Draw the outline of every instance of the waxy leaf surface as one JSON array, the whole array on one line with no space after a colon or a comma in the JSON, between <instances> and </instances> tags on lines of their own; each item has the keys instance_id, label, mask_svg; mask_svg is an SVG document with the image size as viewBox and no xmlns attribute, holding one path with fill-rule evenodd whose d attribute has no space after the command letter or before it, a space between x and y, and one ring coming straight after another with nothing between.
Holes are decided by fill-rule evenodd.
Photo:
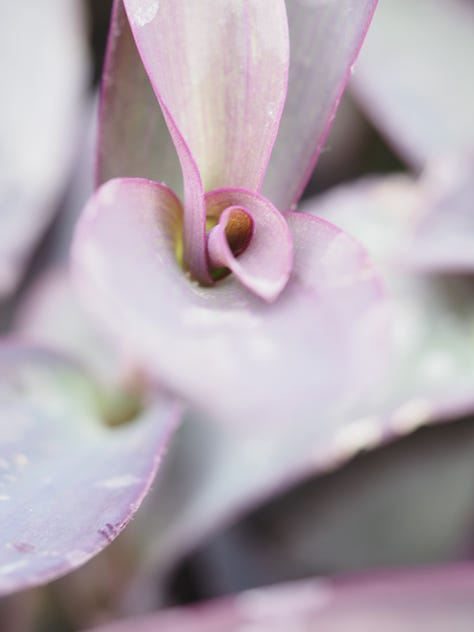
<instances>
[{"instance_id":1,"label":"waxy leaf surface","mask_svg":"<svg viewBox=\"0 0 474 632\"><path fill-rule=\"evenodd\" d=\"M344 0L337 3L321 2L317 0L293 0L286 2L290 41L290 66L288 92L276 144L268 168L263 191L280 211L288 210L299 198L324 142L341 95L377 4L376 0ZM181 180L174 153L162 114L154 103L153 91L148 81L126 20L120 0L116 0L109 42L109 52L102 97L101 140L99 150L99 182L118 176L141 176L165 183L177 193L181 192ZM235 130L230 126L212 151L216 162L224 140L231 145L233 141L226 136ZM211 181L210 186L243 186L250 189L250 181ZM270 115L277 118L278 109L266 101L260 108L260 116ZM243 95L238 92L238 83L233 84L232 109L238 107ZM250 153L253 162L261 131L258 127ZM262 163L257 165L257 182L265 166L262 153ZM269 37L270 27L267 19L262 36ZM219 128L228 120L221 116L216 120ZM272 146L269 137L262 147L266 150ZM190 118L190 123L199 115L197 110ZM213 94L213 84L209 83L209 94ZM216 128L216 136L223 131ZM197 128L193 133L204 133ZM239 167L247 169L247 163Z\"/></svg>"},{"instance_id":2,"label":"waxy leaf surface","mask_svg":"<svg viewBox=\"0 0 474 632\"><path fill-rule=\"evenodd\" d=\"M248 591L232 597L191 607L171 610L98 628L97 632L239 632L243 630L271 630L277 632L378 632L383 629L389 632L418 632L422 630L441 632L451 629L461 632L470 632L474 625L474 608L472 600L474 589L474 572L471 566L426 569L410 572L327 580L310 580Z\"/></svg>"},{"instance_id":3,"label":"waxy leaf surface","mask_svg":"<svg viewBox=\"0 0 474 632\"><path fill-rule=\"evenodd\" d=\"M144 177L165 183L177 193L182 193L182 180L179 161L166 124L149 79L139 55L123 5L122 0L114 0L101 91L96 173L98 184L118 176Z\"/></svg>"},{"instance_id":4,"label":"waxy leaf surface","mask_svg":"<svg viewBox=\"0 0 474 632\"><path fill-rule=\"evenodd\" d=\"M336 190L310 203L305 209L327 218L357 237L380 266L392 300L395 330L395 355L391 370L381 380L366 411L366 415L383 415L392 419L394 431L413 428L429 421L471 412L474 408L474 337L474 302L470 277L447 275L453 266L437 266L442 275L414 273L404 255L406 246L410 243L419 218L427 203L425 184L422 180L420 185L406 178L395 178L384 180L368 180ZM457 224L456 213L445 216L447 226L450 218Z\"/></svg>"},{"instance_id":5,"label":"waxy leaf surface","mask_svg":"<svg viewBox=\"0 0 474 632\"><path fill-rule=\"evenodd\" d=\"M270 301L275 300L287 283L291 272L293 261L293 247L291 234L286 221L282 214L265 198L244 189L223 189L213 191L206 195L207 215L219 217L219 222L208 235L208 253L214 265L226 267L231 270L239 281L258 295ZM232 250L233 242L238 250L239 242L244 239L243 247L240 256Z\"/></svg>"},{"instance_id":6,"label":"waxy leaf surface","mask_svg":"<svg viewBox=\"0 0 474 632\"><path fill-rule=\"evenodd\" d=\"M257 190L260 186L275 138L286 93L288 66L288 37L284 0L275 0L270 13L264 4L255 0L243 4L230 0L207 0L192 4L187 0L162 0L158 3L150 0L123 0L139 52L161 106L181 163L184 182L184 262L195 278L202 282L209 282L205 245L206 212L203 193L212 189L231 186Z\"/></svg>"},{"instance_id":7,"label":"waxy leaf surface","mask_svg":"<svg viewBox=\"0 0 474 632\"><path fill-rule=\"evenodd\" d=\"M179 407L167 397L159 394L148 401L146 407L133 423L115 428L108 428L103 421L106 414L100 392L77 366L51 353L12 343L3 343L0 349L0 392L1 412L0 435L0 530L2 537L0 556L0 593L6 593L49 581L78 567L102 549L119 534L129 521L142 501L154 477L166 445L179 417Z\"/></svg>"},{"instance_id":8,"label":"waxy leaf surface","mask_svg":"<svg viewBox=\"0 0 474 632\"><path fill-rule=\"evenodd\" d=\"M73 250L73 265L79 289L89 307L107 329L132 350L157 377L216 419L242 426L278 428L289 424L300 427L312 420L319 429L322 444L329 428L324 421L327 412L345 406L368 385L375 369L385 362L387 332L380 284L365 253L352 239L329 224L303 214L286 214L294 245L295 258L290 280L277 301L269 304L249 292L232 275L210 288L201 287L187 278L176 261L173 238L179 227L179 202L167 189L148 180L114 180L103 186L90 202L79 224Z\"/></svg>"},{"instance_id":9,"label":"waxy leaf surface","mask_svg":"<svg viewBox=\"0 0 474 632\"><path fill-rule=\"evenodd\" d=\"M308 208L333 220L358 236L381 267L392 303L395 338L391 368L378 376L372 392L341 414L327 415L324 419L332 430L329 443L322 445L318 432L319 408L316 402L314 422L310 418L299 432L273 433L260 437L250 432L237 437L224 427L213 427L194 418L180 429L177 449L169 463L170 475L165 471L162 488L156 491L157 506L162 507L166 496L172 497L167 510L156 514L159 536L145 557L159 563L161 571L173 565L177 557L190 550L217 528L237 518L267 497L292 485L298 480L344 461L359 450L377 446L390 438L405 434L424 424L445 420L474 411L474 337L474 302L472 298L472 282L469 278L414 274L402 259L405 247L409 243L421 211L426 206L425 185L406 177L394 177L385 179L364 180L354 185L342 187L323 197L306 203ZM347 516L335 514L328 532L335 535L346 524L352 524ZM367 499L377 496L372 487L367 490ZM467 476L463 465L459 478ZM348 508L348 515L359 515ZM178 465L187 462L186 470Z\"/></svg>"},{"instance_id":10,"label":"waxy leaf surface","mask_svg":"<svg viewBox=\"0 0 474 632\"><path fill-rule=\"evenodd\" d=\"M263 193L282 211L289 210L299 199L314 167L317 158L322 148L331 123L377 4L377 0L342 0L326 2L319 0L286 0L290 38L290 66L288 92L277 138L265 178Z\"/></svg>"}]
</instances>

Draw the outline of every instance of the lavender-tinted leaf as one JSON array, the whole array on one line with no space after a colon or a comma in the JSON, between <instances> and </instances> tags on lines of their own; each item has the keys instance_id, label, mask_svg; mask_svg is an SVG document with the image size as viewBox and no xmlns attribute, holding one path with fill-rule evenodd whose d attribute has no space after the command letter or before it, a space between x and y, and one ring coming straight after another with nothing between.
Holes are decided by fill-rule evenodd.
<instances>
[{"instance_id":1,"label":"lavender-tinted leaf","mask_svg":"<svg viewBox=\"0 0 474 632\"><path fill-rule=\"evenodd\" d=\"M470 632L474 625L474 607L472 601L474 586L474 571L467 565L455 567L426 569L410 572L329 580L313 580L253 590L229 598L192 607L171 610L98 628L97 632L237 632L245 629L304 632L378 632L382 629L388 632L417 632L424 630L439 632L454 628L458 632Z\"/></svg>"},{"instance_id":2,"label":"lavender-tinted leaf","mask_svg":"<svg viewBox=\"0 0 474 632\"><path fill-rule=\"evenodd\" d=\"M286 0L290 35L290 68L288 93L276 143L270 161L264 183L263 192L281 211L288 210L300 197L313 169L324 142L342 94L377 4L377 0L339 0L335 2L322 2L318 0Z\"/></svg>"},{"instance_id":3,"label":"lavender-tinted leaf","mask_svg":"<svg viewBox=\"0 0 474 632\"><path fill-rule=\"evenodd\" d=\"M301 428L316 415L322 420L330 410L345 406L369 384L375 368L384 363L387 333L380 283L363 251L352 239L329 224L303 214L288 214L287 218L295 247L295 259L291 278L278 300L270 305L251 294L232 277L228 277L209 289L189 282L176 261L173 238L179 224L179 205L170 193L155 183L134 179L112 181L102 187L87 207L77 231L74 250L75 275L84 299L105 327L128 347L159 378L216 419L241 427L246 424L274 429L297 423ZM326 431L334 431L322 423L315 425L321 435L321 450Z\"/></svg>"},{"instance_id":4,"label":"lavender-tinted leaf","mask_svg":"<svg viewBox=\"0 0 474 632\"><path fill-rule=\"evenodd\" d=\"M174 499L167 510L157 517L160 535L155 541L147 557L157 563L162 571L173 565L177 557L193 548L211 532L278 491L289 487L297 480L343 461L359 450L376 446L392 437L405 434L424 424L447 419L474 411L474 366L471 341L474 324L474 305L469 279L437 279L433 276L413 275L400 257L400 251L409 241L420 212L426 204L426 186L402 175L386 179L370 179L345 187L310 202L308 208L318 214L324 214L358 236L386 274L389 292L393 292L394 323L396 332L393 362L389 371L380 375L378 385L353 407L325 419L333 427L332 448L317 456L319 446L316 436L311 441L311 419L303 431L257 437L253 432L236 437L224 428L215 428L195 419L181 430L177 450L169 464L173 468L170 477L165 476L162 489L157 490L157 500L163 504L165 494ZM187 462L187 469L180 469L180 462Z\"/></svg>"},{"instance_id":5,"label":"lavender-tinted leaf","mask_svg":"<svg viewBox=\"0 0 474 632\"><path fill-rule=\"evenodd\" d=\"M59 356L13 343L3 343L0 352L1 391L0 458L0 528L3 544L0 556L0 592L4 594L49 581L78 567L101 550L121 532L140 505L155 475L164 449L178 418L179 409L174 401L161 395L151 398L143 413L131 424L113 429L106 427L101 419L104 414L99 392L79 368Z\"/></svg>"},{"instance_id":6,"label":"lavender-tinted leaf","mask_svg":"<svg viewBox=\"0 0 474 632\"><path fill-rule=\"evenodd\" d=\"M305 208L333 221L360 239L374 259L379 262L392 299L395 330L395 357L390 371L383 375L371 401L367 401L364 416L383 416L391 420L389 424L394 432L403 432L428 422L474 411L474 364L471 349L472 329L474 325L474 306L469 278L437 277L433 275L413 274L403 257L404 249L410 241L421 211L426 208L426 188L408 179L395 178L386 180L367 180L335 190L323 197L310 202Z\"/></svg>"},{"instance_id":7,"label":"lavender-tinted leaf","mask_svg":"<svg viewBox=\"0 0 474 632\"><path fill-rule=\"evenodd\" d=\"M161 106L181 163L184 182L184 263L195 279L206 284L210 282L205 249L206 212L203 192L226 186L242 187L254 190L260 187L277 131L286 92L288 65L288 39L284 0L274 1L271 13L260 3L253 0L244 4L203 0L199 4L178 0L162 0L159 4L142 0L123 0L141 57Z\"/></svg>"},{"instance_id":8,"label":"lavender-tinted leaf","mask_svg":"<svg viewBox=\"0 0 474 632\"><path fill-rule=\"evenodd\" d=\"M240 282L258 295L271 302L275 300L286 285L290 276L293 260L293 245L290 231L284 217L269 201L255 193L242 189L223 189L213 191L206 195L207 215L219 217L219 222L208 234L208 254L214 265L228 267ZM243 250L238 257L232 250L232 239L236 242L234 246L238 248L239 242L246 239L248 243L242 243Z\"/></svg>"},{"instance_id":9,"label":"lavender-tinted leaf","mask_svg":"<svg viewBox=\"0 0 474 632\"><path fill-rule=\"evenodd\" d=\"M178 194L182 189L182 178L177 154L151 84L137 50L124 8L122 0L115 0L111 19L106 60L102 82L97 163L97 179L99 185L111 178L123 176L149 178L159 182L164 182Z\"/></svg>"}]
</instances>

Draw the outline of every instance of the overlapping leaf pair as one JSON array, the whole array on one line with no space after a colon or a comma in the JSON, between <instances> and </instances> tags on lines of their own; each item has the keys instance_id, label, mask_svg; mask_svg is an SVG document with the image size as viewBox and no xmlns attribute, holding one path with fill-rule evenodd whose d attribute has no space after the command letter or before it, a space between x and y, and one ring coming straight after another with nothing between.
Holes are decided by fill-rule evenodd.
<instances>
[{"instance_id":1,"label":"overlapping leaf pair","mask_svg":"<svg viewBox=\"0 0 474 632\"><path fill-rule=\"evenodd\" d=\"M271 12L260 2L165 0L125 0L130 26L162 111L152 102L120 0L115 4L102 102L99 176L153 176L156 181L120 177L104 184L92 199L79 223L73 253L74 273L87 304L137 366L215 420L238 427L292 434L304 427L321 454L332 448L334 412L344 409L363 391L383 359L386 336L380 282L363 249L347 234L317 217L288 210L297 202L323 141L375 6L376 1L327 3L301 1L272 3ZM151 483L160 455L179 414L179 404L153 388L143 402L144 411L132 425L110 430L99 423L104 414L96 386L66 359L12 345L2 354L3 396L18 422L2 442L2 499L10 509L0 520L6 543L0 563L2 592L49 580L83 563L115 537L130 519ZM223 266L232 273L214 281L212 272ZM174 147L162 133L165 119ZM153 141L158 129L163 140L158 146ZM184 271L179 253L182 239ZM183 202L179 199L183 174Z\"/></svg>"},{"instance_id":2,"label":"overlapping leaf pair","mask_svg":"<svg viewBox=\"0 0 474 632\"><path fill-rule=\"evenodd\" d=\"M73 251L73 266L83 297L99 320L140 359L159 379L215 419L236 425L278 427L314 416L317 403L319 422L341 396L345 403L360 391L380 360L384 337L380 283L364 251L349 236L315 216L286 211L296 204L319 151L375 3L365 2L345 22L343 9L296 2L289 4L291 60L289 90L286 96L289 56L285 2L273 3L271 15L261 2L150 3L125 1L130 25L181 163L184 195L183 204L161 181L166 178L167 152L175 151L167 144L153 161L155 181L120 178L104 184L90 202L79 225ZM119 120L107 123L108 109L118 110L117 100L125 100L111 81L105 84L102 141L98 176L125 175L148 139L136 133L159 115L157 107L142 114L140 123L125 123L129 168L115 157ZM124 45L119 37L111 67L116 75L126 63L119 58ZM227 267L233 274L213 283L212 269ZM182 227L184 272L176 255ZM115 21L126 29L120 4L116 6ZM179 174L168 181L179 190ZM206 221L215 225L206 235Z\"/></svg>"}]
</instances>

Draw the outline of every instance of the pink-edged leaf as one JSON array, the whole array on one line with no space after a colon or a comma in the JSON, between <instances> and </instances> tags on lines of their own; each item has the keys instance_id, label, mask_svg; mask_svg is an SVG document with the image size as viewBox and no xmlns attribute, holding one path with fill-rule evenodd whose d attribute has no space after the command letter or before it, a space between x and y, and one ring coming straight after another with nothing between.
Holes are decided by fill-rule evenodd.
<instances>
[{"instance_id":1,"label":"pink-edged leaf","mask_svg":"<svg viewBox=\"0 0 474 632\"><path fill-rule=\"evenodd\" d=\"M313 473L330 462L349 457L347 441L352 429L334 434L332 447L325 453L318 452L318 441L310 438L314 423L303 432L293 432L291 428L282 436L274 432L256 437L252 427L237 436L222 425L211 424L192 415L178 430L174 438L173 447L161 469L159 484L155 486L145 507L140 511L127 535L132 539L134 550L140 552L141 568L139 584L140 601L147 594L146 586L151 584L149 573L153 574L154 596L157 584L161 586L178 559L204 539L212 531L274 493ZM123 372L123 360L95 328L95 322L86 318L74 294L70 280L65 271L53 270L38 282L21 308L16 329L24 338L60 350L79 359L91 371L109 384ZM353 451L363 446L354 441Z\"/></svg>"},{"instance_id":2,"label":"pink-edged leaf","mask_svg":"<svg viewBox=\"0 0 474 632\"><path fill-rule=\"evenodd\" d=\"M269 304L251 293L230 275L209 289L194 284L184 275L175 258L172 235L179 217L178 203L165 188L148 180L113 180L102 187L90 202L79 224L73 249L73 265L79 289L90 308L108 330L120 339L162 380L215 418L235 424L276 428L317 419L322 444L326 433L334 429L326 423L327 412L346 404L364 388L373 375L372 370L383 361L387 334L380 283L368 259L357 243L330 224L303 214L286 215L295 248L295 258L290 280L277 301Z\"/></svg>"},{"instance_id":3,"label":"pink-edged leaf","mask_svg":"<svg viewBox=\"0 0 474 632\"><path fill-rule=\"evenodd\" d=\"M2 535L0 558L0 593L4 594L48 581L66 573L81 565L101 550L121 532L140 505L156 473L161 457L179 416L179 406L167 396L159 394L150 398L144 410L133 423L109 429L100 418L105 414L99 391L78 367L62 357L15 343L3 343L0 349L1 398L0 447L0 531Z\"/></svg>"},{"instance_id":4,"label":"pink-edged leaf","mask_svg":"<svg viewBox=\"0 0 474 632\"><path fill-rule=\"evenodd\" d=\"M285 6L281 0L272 3L272 11L257 0L240 3L230 0L204 0L198 4L183 0L124 0L134 35L144 63L158 98L191 152L199 169L205 190L229 186L257 189L260 185L275 137L286 93L288 54L288 39Z\"/></svg>"},{"instance_id":5,"label":"pink-edged leaf","mask_svg":"<svg viewBox=\"0 0 474 632\"><path fill-rule=\"evenodd\" d=\"M47 7L36 4L29 6L19 3L4 5L0 27L1 45L0 64L4 86L0 129L0 294L5 294L13 290L19 281L32 249L50 221L64 190L76 147L76 138L87 76L87 62L82 15L77 0L52 0ZM17 39L21 30L21 47ZM35 95L33 107L30 95Z\"/></svg>"},{"instance_id":6,"label":"pink-edged leaf","mask_svg":"<svg viewBox=\"0 0 474 632\"><path fill-rule=\"evenodd\" d=\"M122 0L115 0L111 18L106 59L102 81L96 173L98 184L117 176L142 177L165 183L178 194L182 189L182 178L177 154L151 84L137 50L124 8Z\"/></svg>"},{"instance_id":7,"label":"pink-edged leaf","mask_svg":"<svg viewBox=\"0 0 474 632\"><path fill-rule=\"evenodd\" d=\"M293 262L293 248L291 236L287 223L283 216L269 201L255 193L241 189L219 189L206 194L206 204L208 216L219 218L219 222L210 232L208 238L208 251L211 262L215 267L228 267L242 283L258 295L269 301L275 300L288 282Z\"/></svg>"},{"instance_id":8,"label":"pink-edged leaf","mask_svg":"<svg viewBox=\"0 0 474 632\"><path fill-rule=\"evenodd\" d=\"M474 163L473 156L462 156L441 161L428 169L421 183L425 190L426 204L413 236L407 245L406 259L418 269L435 272L474 273Z\"/></svg>"},{"instance_id":9,"label":"pink-edged leaf","mask_svg":"<svg viewBox=\"0 0 474 632\"><path fill-rule=\"evenodd\" d=\"M300 197L313 169L326 137L340 99L377 4L377 0L339 0L335 2L322 2L318 0L286 0L290 37L290 67L288 93L277 139L269 164L263 188L264 194L282 211L290 208Z\"/></svg>"},{"instance_id":10,"label":"pink-edged leaf","mask_svg":"<svg viewBox=\"0 0 474 632\"><path fill-rule=\"evenodd\" d=\"M160 568L161 578L183 553L188 552L211 533L276 492L287 488L296 481L344 461L359 450L374 447L391 437L403 435L424 424L450 419L474 411L474 363L471 340L474 327L474 303L469 279L439 279L412 274L400 256L426 203L426 185L405 176L364 180L357 184L343 187L308 203L308 210L324 215L354 234L365 244L374 259L379 262L392 294L396 340L391 369L381 377L369 396L350 409L326 421L334 427L330 447L321 445L315 423L310 419L303 430L282 435L273 432L260 438L254 431L236 437L224 427L214 427L194 419L181 429L173 468L156 495L157 506L168 508L156 515L154 523L160 534L144 556L147 561L143 581L154 563ZM321 552L325 546L338 550L331 538L349 525L355 531L360 525L355 506L340 514L331 502L330 528L309 526L308 542L316 532ZM366 507L370 498L383 498L383 492L361 480L359 485L367 490L361 501ZM425 538L426 551L448 541L440 526L438 542ZM349 544L341 556L341 564L348 560L352 548ZM448 478L442 487L448 488L460 479ZM444 470L438 461L431 467L439 474ZM426 495L427 479L421 479L420 486ZM375 477L390 490L390 481ZM358 540L363 543L367 532L362 529ZM465 464L470 459L467 453L458 459ZM410 472L414 479L417 465L414 461ZM399 529L396 536L402 540L405 534ZM433 519L439 522L442 516L435 512ZM458 511L454 504L449 507L452 514ZM174 500L166 505L165 495ZM184 462L188 465L185 470L178 465ZM426 463L433 456L426 453ZM437 480L434 470L429 476ZM463 464L459 477L466 471ZM433 500L433 512L438 507Z\"/></svg>"},{"instance_id":11,"label":"pink-edged leaf","mask_svg":"<svg viewBox=\"0 0 474 632\"><path fill-rule=\"evenodd\" d=\"M378 632L383 629L389 632L418 632L422 630L441 632L450 629L460 632L469 632L474 626L474 607L472 597L474 590L474 570L468 564L443 568L438 567L407 572L395 572L378 575L357 576L327 580L317 579L256 589L217 601L170 610L97 628L97 632L239 632L243 630L270 630L278 632Z\"/></svg>"},{"instance_id":12,"label":"pink-edged leaf","mask_svg":"<svg viewBox=\"0 0 474 632\"><path fill-rule=\"evenodd\" d=\"M468 0L420 0L414 3L409 0L384 0L376 14L352 81L352 87L359 101L376 124L410 164L417 168L424 166L427 160L437 155L452 151L472 150L474 146L474 82L469 80L474 49L474 5Z\"/></svg>"},{"instance_id":13,"label":"pink-edged leaf","mask_svg":"<svg viewBox=\"0 0 474 632\"><path fill-rule=\"evenodd\" d=\"M204 283L209 281L205 253L205 211L203 191L228 186L256 189L260 186L275 138L286 92L288 56L288 38L284 0L278 0L272 4L272 11L256 0L243 3L207 0L195 3L184 0L123 0L140 54L162 108L182 166L185 197L184 238L184 259L193 276Z\"/></svg>"},{"instance_id":14,"label":"pink-edged leaf","mask_svg":"<svg viewBox=\"0 0 474 632\"><path fill-rule=\"evenodd\" d=\"M422 210L426 208L426 190L424 181L419 184L407 178L394 178L367 180L335 190L307 204L305 210L327 218L356 236L382 268L383 275L392 298L395 330L395 350L391 370L381 380L366 411L367 415L383 415L389 419L394 433L405 432L425 423L474 411L474 359L471 350L471 341L474 324L474 304L469 279L430 275L414 274L403 255Z\"/></svg>"}]
</instances>

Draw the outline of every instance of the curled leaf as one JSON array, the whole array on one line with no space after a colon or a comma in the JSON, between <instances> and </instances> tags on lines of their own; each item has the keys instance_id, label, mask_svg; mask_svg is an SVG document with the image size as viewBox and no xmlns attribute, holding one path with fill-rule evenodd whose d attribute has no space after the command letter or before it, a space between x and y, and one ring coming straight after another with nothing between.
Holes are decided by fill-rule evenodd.
<instances>
[{"instance_id":1,"label":"curled leaf","mask_svg":"<svg viewBox=\"0 0 474 632\"><path fill-rule=\"evenodd\" d=\"M358 244L332 225L305 214L288 214L286 218L294 245L295 258L290 280L276 302L269 304L250 292L231 275L208 289L190 281L178 265L175 254L173 235L179 221L180 205L165 188L149 181L124 179L112 181L103 186L89 204L78 226L73 251L73 267L79 289L88 306L107 330L126 345L160 379L214 417L238 426L249 424L277 428L281 425L302 424L318 415L320 433L325 433L327 412L345 404L367 387L373 376L373 367L384 363L387 333L380 282L369 260Z\"/></svg>"},{"instance_id":2,"label":"curled leaf","mask_svg":"<svg viewBox=\"0 0 474 632\"><path fill-rule=\"evenodd\" d=\"M123 0L141 57L161 106L182 166L184 182L184 262L195 278L204 283L210 281L206 263L204 191L225 186L234 186L255 189L260 186L277 131L286 91L288 56L288 40L284 0L273 2L271 13L260 1L252 0L243 4L207 0L195 3L178 0L162 0L158 3L139 0Z\"/></svg>"},{"instance_id":3,"label":"curled leaf","mask_svg":"<svg viewBox=\"0 0 474 632\"><path fill-rule=\"evenodd\" d=\"M243 189L221 189L206 194L206 204L208 217L218 218L218 224L210 232L208 239L208 251L211 262L215 267L224 266L230 269L244 285L267 300L272 301L279 295L287 283L290 275L293 261L293 251L291 235L283 215L267 200L259 195Z\"/></svg>"}]
</instances>

